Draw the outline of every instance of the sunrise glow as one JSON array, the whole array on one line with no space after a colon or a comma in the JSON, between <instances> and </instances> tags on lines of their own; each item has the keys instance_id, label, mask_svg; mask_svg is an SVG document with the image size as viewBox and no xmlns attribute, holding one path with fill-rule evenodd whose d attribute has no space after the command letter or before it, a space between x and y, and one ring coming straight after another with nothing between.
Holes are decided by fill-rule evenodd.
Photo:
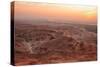
<instances>
[{"instance_id":1,"label":"sunrise glow","mask_svg":"<svg viewBox=\"0 0 100 67\"><path fill-rule=\"evenodd\" d=\"M78 23L85 22L83 23L92 24L96 24L96 18L97 8L96 6L92 6L88 5L89 6L85 5L76 5L58 4L60 5L52 3L51 4L43 3L31 3L31 1L29 5L27 2L15 2L15 14L16 18L26 18L26 17L30 19L31 17L31 19L34 18L32 19L36 18L40 18L45 19L43 18L48 19L54 21L54 20L59 21L74 21Z\"/></svg>"}]
</instances>

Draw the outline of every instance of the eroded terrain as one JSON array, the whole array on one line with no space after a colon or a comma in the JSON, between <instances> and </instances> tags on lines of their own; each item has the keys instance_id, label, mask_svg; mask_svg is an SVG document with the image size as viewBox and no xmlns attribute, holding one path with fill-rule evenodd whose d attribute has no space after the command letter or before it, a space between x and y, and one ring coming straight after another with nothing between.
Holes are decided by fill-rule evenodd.
<instances>
[{"instance_id":1,"label":"eroded terrain","mask_svg":"<svg viewBox=\"0 0 100 67\"><path fill-rule=\"evenodd\" d=\"M97 46L96 48L97 42L97 37L96 32L93 32L86 29L82 27L71 25L59 26L61 25L56 26L50 25L38 25L22 24L16 24L15 27L15 58L15 64L18 65L36 64L40 64L55 63L71 62L78 61L85 61L96 60L97 56L96 52Z\"/></svg>"}]
</instances>

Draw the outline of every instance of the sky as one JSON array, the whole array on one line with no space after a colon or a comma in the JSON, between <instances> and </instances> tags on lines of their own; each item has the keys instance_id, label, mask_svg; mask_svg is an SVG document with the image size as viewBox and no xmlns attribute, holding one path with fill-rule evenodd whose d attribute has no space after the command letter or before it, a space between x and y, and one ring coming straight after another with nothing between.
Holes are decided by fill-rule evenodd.
<instances>
[{"instance_id":1,"label":"sky","mask_svg":"<svg viewBox=\"0 0 100 67\"><path fill-rule=\"evenodd\" d=\"M39 3L23 2L15 2L15 8L14 6L15 10L14 11L15 15L14 15L16 20L31 20L33 23L34 19L41 20L46 20L55 21L59 23L72 23L87 24L96 24L97 22L97 18L96 20L97 16L97 8L96 6L84 5L79 5L59 4L49 3L51 4L43 3Z\"/></svg>"}]
</instances>

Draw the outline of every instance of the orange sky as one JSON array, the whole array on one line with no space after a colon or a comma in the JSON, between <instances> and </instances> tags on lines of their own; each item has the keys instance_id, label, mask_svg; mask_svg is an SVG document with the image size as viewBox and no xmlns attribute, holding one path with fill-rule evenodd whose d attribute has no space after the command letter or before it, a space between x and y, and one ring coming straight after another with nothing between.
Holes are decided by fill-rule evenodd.
<instances>
[{"instance_id":1,"label":"orange sky","mask_svg":"<svg viewBox=\"0 0 100 67\"><path fill-rule=\"evenodd\" d=\"M15 2L15 19L18 18L30 19L30 18L32 19L40 17L38 18L44 18L54 21L67 21L65 22L70 21L74 22L72 23L77 23L92 24L96 24L97 19L96 21L97 16L96 18L97 8L94 6L89 6L75 5L69 5L61 4L63 5L59 4L60 5L54 4L49 4L43 3L45 4L41 3L43 4L39 3L24 2Z\"/></svg>"}]
</instances>

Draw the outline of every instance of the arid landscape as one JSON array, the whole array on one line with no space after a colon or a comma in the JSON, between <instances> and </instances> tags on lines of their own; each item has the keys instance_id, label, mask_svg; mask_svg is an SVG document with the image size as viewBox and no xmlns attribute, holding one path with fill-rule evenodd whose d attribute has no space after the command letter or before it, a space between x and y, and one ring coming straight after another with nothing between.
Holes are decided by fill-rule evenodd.
<instances>
[{"instance_id":1,"label":"arid landscape","mask_svg":"<svg viewBox=\"0 0 100 67\"><path fill-rule=\"evenodd\" d=\"M13 50L12 50L14 58L11 59L14 61L12 64L17 65L23 65L40 64L44 64L61 63L74 62L89 61L93 61L97 60L97 14L97 8L96 6L80 5L72 5L62 4L58 4L50 3L52 4L44 3L40 3L22 2L14 2L12 6L13 9L11 10L13 14L12 16L15 16L10 20L14 21L11 23L14 23L14 30L12 30L14 34L14 53Z\"/></svg>"},{"instance_id":2,"label":"arid landscape","mask_svg":"<svg viewBox=\"0 0 100 67\"><path fill-rule=\"evenodd\" d=\"M15 24L15 61L16 65L20 65L35 64L40 64L57 63L68 62L81 61L85 61L96 60L97 55L96 52L97 36L95 31L91 31L91 27L90 26L90 31L82 27L79 27L78 24L74 25L70 24L67 24L67 23L63 25L57 23L57 26L56 23L53 23L49 25L49 23L44 25L26 24L21 24L21 22L17 24ZM85 27L84 24L83 26Z\"/></svg>"}]
</instances>

